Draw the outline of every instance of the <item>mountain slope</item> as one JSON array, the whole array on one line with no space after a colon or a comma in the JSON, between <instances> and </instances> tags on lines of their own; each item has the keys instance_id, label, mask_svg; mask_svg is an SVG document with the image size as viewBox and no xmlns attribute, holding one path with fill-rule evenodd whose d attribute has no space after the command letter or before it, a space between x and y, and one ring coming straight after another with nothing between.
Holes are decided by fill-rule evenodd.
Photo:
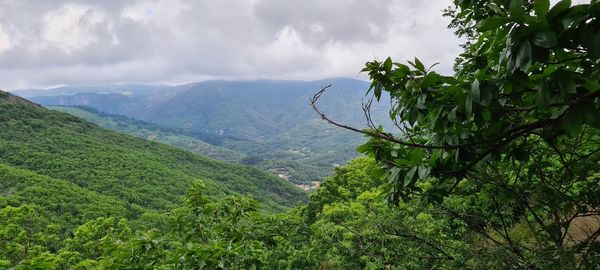
<instances>
[{"instance_id":1,"label":"mountain slope","mask_svg":"<svg viewBox=\"0 0 600 270\"><path fill-rule=\"evenodd\" d=\"M105 195L80 187L72 182L43 175L38 174L32 171L24 169L19 169L9 165L0 163L0 209L6 206L11 205L17 206L24 203L29 204L34 204L47 210L54 213L55 219L62 221L63 224L81 224L86 221L101 217L113 216L114 217L130 217L134 219L140 218L142 212L140 208L132 207L125 201L112 196Z\"/></svg>"},{"instance_id":2,"label":"mountain slope","mask_svg":"<svg viewBox=\"0 0 600 270\"><path fill-rule=\"evenodd\" d=\"M258 141L265 140L295 127L304 126L306 121L317 119L318 115L309 107L309 98L322 87L328 84L332 85L320 102L320 106L329 114L337 120L355 123L362 123L363 117L360 107L362 98L368 86L368 82L349 79L332 79L315 81L271 81L267 80L245 81L209 81L192 84L188 89L161 102L147 103L143 111L133 117L169 126L178 127L197 132L219 133L230 136ZM123 111L117 113L127 113Z\"/></svg>"},{"instance_id":3,"label":"mountain slope","mask_svg":"<svg viewBox=\"0 0 600 270\"><path fill-rule=\"evenodd\" d=\"M58 111L67 113L84 119L100 126L104 128L117 131L145 139L179 147L212 159L231 162L240 163L245 155L225 148L212 145L196 138L193 138L184 134L178 133L178 130L173 129L119 115L103 113L90 107L76 107L54 106L48 106L47 108Z\"/></svg>"},{"instance_id":4,"label":"mountain slope","mask_svg":"<svg viewBox=\"0 0 600 270\"><path fill-rule=\"evenodd\" d=\"M9 171L37 175L48 180L37 183L54 181L104 197L115 199L115 205L125 205L140 212L151 211L165 211L180 203L183 195L192 181L202 180L207 184L211 196L236 193L252 196L263 203L270 210L282 210L306 199L306 195L290 184L270 174L250 167L211 160L177 148L156 143L106 130L70 115L46 109L2 92L0 96L0 163ZM22 192L24 187L20 181L10 181L8 177L0 180L5 190L13 190L11 194ZM26 188L36 188L35 184Z\"/></svg>"}]
</instances>

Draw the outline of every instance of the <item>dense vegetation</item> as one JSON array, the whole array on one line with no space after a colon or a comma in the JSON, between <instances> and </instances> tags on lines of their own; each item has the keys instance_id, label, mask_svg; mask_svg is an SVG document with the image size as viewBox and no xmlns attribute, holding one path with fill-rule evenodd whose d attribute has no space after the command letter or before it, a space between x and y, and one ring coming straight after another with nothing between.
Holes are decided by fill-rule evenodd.
<instances>
[{"instance_id":1,"label":"dense vegetation","mask_svg":"<svg viewBox=\"0 0 600 270\"><path fill-rule=\"evenodd\" d=\"M181 204L168 213L155 215L155 223L145 223L140 226L121 218L103 217L92 219L65 235L55 213L47 216L34 203L9 205L0 211L0 267L78 269L598 269L600 261L600 137L598 132L600 115L600 2L574 6L568 1L562 1L551 7L548 0L523 1L519 0L469 1L456 0L456 7L447 11L458 34L466 36L465 52L458 59L455 76L443 76L428 69L417 59L406 65L390 60L369 62L365 68L372 80L372 91L376 99L391 98L393 108L390 117L397 121L401 134L389 134L382 128L358 129L335 122L335 118L322 114L322 118L336 125L372 137L358 150L368 155L337 169L310 198L309 202L284 213L273 214L259 211L257 201L236 194L224 197L211 197L210 182L194 181ZM24 171L26 163L0 167L2 175L24 175L17 181L50 182L48 189L64 188L69 184ZM318 111L319 92L312 101ZM35 132L34 118L27 128ZM103 203L104 197L97 196L93 199ZM93 207L82 200L82 208Z\"/></svg>"},{"instance_id":2,"label":"dense vegetation","mask_svg":"<svg viewBox=\"0 0 600 270\"><path fill-rule=\"evenodd\" d=\"M303 200L304 195L293 186L265 172L244 166L219 162L198 156L186 151L109 131L67 114L51 111L11 96L0 101L0 163L6 165L5 170L20 173L11 169L20 169L24 172L51 178L62 183L68 183L98 194L112 197L123 201L135 209L167 210L180 203L183 195L193 180L202 179L208 184L210 193L214 195L237 193L253 196L271 209L283 209ZM15 185L23 185L18 181L6 181L1 182L5 190L18 189Z\"/></svg>"},{"instance_id":3,"label":"dense vegetation","mask_svg":"<svg viewBox=\"0 0 600 270\"><path fill-rule=\"evenodd\" d=\"M198 181L191 187L182 206L165 215L154 217L162 222L157 228L135 230L126 219L97 217L78 227L61 243L61 226L49 216L43 216L35 206L27 204L18 207L8 206L0 211L1 223L0 235L6 244L0 247L0 266L18 265L18 270L31 267L57 269L304 269L368 268L373 269L400 266L413 269L429 269L444 253L425 243L407 241L401 236L411 233L421 233L436 244L444 243L453 256L465 256L466 246L453 238L466 235L465 227L448 220L436 220L417 204L408 203L398 207L388 205L381 200L381 178L367 174L378 167L372 159L361 158L351 162L347 167L340 167L311 198L311 203L283 214L268 214L256 211L258 205L256 201L235 195L215 200L206 197L206 186Z\"/></svg>"},{"instance_id":4,"label":"dense vegetation","mask_svg":"<svg viewBox=\"0 0 600 270\"><path fill-rule=\"evenodd\" d=\"M438 209L438 216L461 222L474 233L468 244L478 248L482 267L499 267L533 269L563 268L568 269L598 266L600 254L599 238L600 234L600 132L600 1L572 6L570 1L561 1L552 7L548 0L497 0L493 1L455 1L458 9L446 11L453 18L452 25L458 34L466 38L465 51L457 59L455 76L444 76L432 71L417 59L406 65L390 60L369 62L364 69L372 79L371 89L378 100L383 92L389 93L392 105L391 118L407 124L399 127L400 137L377 128L363 131L374 138L362 147L361 151L373 156L386 173L387 195L391 203L402 203L415 198Z\"/></svg>"}]
</instances>

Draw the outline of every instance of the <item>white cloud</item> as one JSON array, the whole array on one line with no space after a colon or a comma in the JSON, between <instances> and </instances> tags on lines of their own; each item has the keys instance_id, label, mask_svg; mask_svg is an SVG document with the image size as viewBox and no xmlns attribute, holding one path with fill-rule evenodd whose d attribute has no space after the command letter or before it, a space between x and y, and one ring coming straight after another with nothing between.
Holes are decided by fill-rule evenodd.
<instances>
[{"instance_id":1,"label":"white cloud","mask_svg":"<svg viewBox=\"0 0 600 270\"><path fill-rule=\"evenodd\" d=\"M11 42L10 38L6 32L4 30L1 24L0 25L0 53L10 48L11 48Z\"/></svg>"},{"instance_id":2,"label":"white cloud","mask_svg":"<svg viewBox=\"0 0 600 270\"><path fill-rule=\"evenodd\" d=\"M44 26L42 31L44 39L52 46L56 46L67 52L82 49L94 42L98 41L98 37L96 32L97 28L105 19L103 12L93 8L81 5L68 4L56 10L50 11L44 16L42 21Z\"/></svg>"},{"instance_id":3,"label":"white cloud","mask_svg":"<svg viewBox=\"0 0 600 270\"><path fill-rule=\"evenodd\" d=\"M136 0L128 1L106 0L102 1L84 0L22 0L16 1L0 0L0 88L9 88L69 84L89 84L123 82L162 82L181 83L190 80L212 78L266 78L317 79L333 76L345 76L356 77L364 62L391 56L399 62L418 56L428 63L441 62L439 70L449 71L458 52L458 41L446 27L448 21L441 17L441 10L450 4L450 0L299 0Z\"/></svg>"},{"instance_id":4,"label":"white cloud","mask_svg":"<svg viewBox=\"0 0 600 270\"><path fill-rule=\"evenodd\" d=\"M135 21L137 22L150 23L160 27L171 27L178 24L178 18L183 11L190 7L178 0L159 0L157 1L142 1L136 2L131 5L125 7L121 12L121 16Z\"/></svg>"}]
</instances>

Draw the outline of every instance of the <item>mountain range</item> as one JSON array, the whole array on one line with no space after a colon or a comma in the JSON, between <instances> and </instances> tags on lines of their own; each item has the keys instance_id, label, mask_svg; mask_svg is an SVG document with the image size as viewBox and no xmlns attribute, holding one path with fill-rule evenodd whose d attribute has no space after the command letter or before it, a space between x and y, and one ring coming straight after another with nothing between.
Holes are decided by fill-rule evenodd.
<instances>
[{"instance_id":1,"label":"mountain range","mask_svg":"<svg viewBox=\"0 0 600 270\"><path fill-rule=\"evenodd\" d=\"M345 78L336 78L314 81L289 81L267 80L235 81L206 81L175 86L158 85L154 86L145 85L138 89L136 85L119 88L110 85L105 91L101 87L85 87L78 93L75 86L70 88L66 95L64 89L32 90L15 93L45 106L84 106L105 114L120 115L175 130L175 134L187 136L219 148L239 153L242 158L239 162L270 170L296 183L305 183L321 179L331 173L332 168L356 156L355 149L365 140L362 135L351 132L326 124L309 106L309 99L324 86L332 85L319 101L319 106L327 116L340 122L362 128L366 124L361 105L369 86L368 82ZM372 119L386 119L387 112L383 106L374 106Z\"/></svg>"}]
</instances>

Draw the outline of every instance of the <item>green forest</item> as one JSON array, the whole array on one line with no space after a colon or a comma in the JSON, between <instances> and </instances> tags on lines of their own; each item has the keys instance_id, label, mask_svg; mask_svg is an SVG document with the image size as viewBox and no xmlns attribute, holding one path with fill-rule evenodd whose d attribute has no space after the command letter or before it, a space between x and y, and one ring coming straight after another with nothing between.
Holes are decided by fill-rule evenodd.
<instances>
[{"instance_id":1,"label":"green forest","mask_svg":"<svg viewBox=\"0 0 600 270\"><path fill-rule=\"evenodd\" d=\"M309 104L323 123L364 135L366 140L356 150L363 155L335 169L314 192L308 194L272 174L248 166L209 159L186 150L105 129L67 113L51 110L0 91L0 269L600 269L600 0L576 5L567 0L553 4L548 0L457 0L444 13L451 21L450 28L465 41L451 76L435 72L435 65L416 59L403 63L391 59L368 61L362 70L370 79L370 87L364 91L375 101L391 105L389 117L396 127L380 127L368 121L368 128L348 126L329 115L319 101L330 87L317 88Z\"/></svg>"},{"instance_id":2,"label":"green forest","mask_svg":"<svg viewBox=\"0 0 600 270\"><path fill-rule=\"evenodd\" d=\"M313 134L316 129L322 131L326 124L316 120L311 121L307 127L287 132L280 138L278 143L260 143L233 137L220 136L203 133L198 134L181 129L163 126L127 117L122 115L105 113L94 108L83 106L47 106L47 108L71 114L96 124L104 128L114 130L149 140L179 147L209 158L247 165L270 171L280 171L286 174L288 180L294 183L307 183L321 179L331 173L332 163L339 162L345 158L356 156L357 153L351 151L350 147L333 151L337 146L355 140L346 134L326 137ZM318 155L297 152L291 150L283 151L281 149L292 148L301 149L307 145L311 145L310 152L316 149L329 149Z\"/></svg>"}]
</instances>

